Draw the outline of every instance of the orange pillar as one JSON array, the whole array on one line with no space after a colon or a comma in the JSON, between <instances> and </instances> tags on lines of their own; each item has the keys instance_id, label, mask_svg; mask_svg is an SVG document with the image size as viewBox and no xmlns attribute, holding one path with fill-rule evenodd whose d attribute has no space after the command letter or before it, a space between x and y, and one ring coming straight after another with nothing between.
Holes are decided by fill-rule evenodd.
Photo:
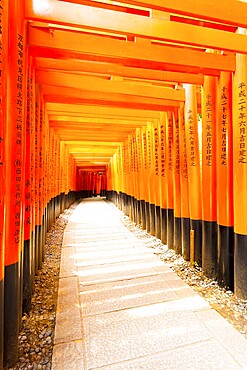
<instances>
[{"instance_id":1,"label":"orange pillar","mask_svg":"<svg viewBox=\"0 0 247 370\"><path fill-rule=\"evenodd\" d=\"M217 269L217 216L216 187L216 117L217 113L216 96L216 78L211 76L205 76L202 91L202 191L202 268L205 275L211 278L215 278Z\"/></svg>"},{"instance_id":2,"label":"orange pillar","mask_svg":"<svg viewBox=\"0 0 247 370\"><path fill-rule=\"evenodd\" d=\"M29 76L29 88L30 94L29 98L30 102L30 184L30 189L31 201L30 199L31 207L30 215L31 217L31 231L30 248L31 270L31 289L33 288L35 273L35 170L36 172L35 165L35 117L36 113L35 108L35 72L34 67L30 70L29 68L30 75ZM29 279L29 277L26 278Z\"/></svg>"},{"instance_id":3,"label":"orange pillar","mask_svg":"<svg viewBox=\"0 0 247 370\"><path fill-rule=\"evenodd\" d=\"M238 297L245 299L247 299L247 221L247 117L247 55L237 54L236 57L236 71L234 77L233 104L233 158L234 200L234 234L235 240L234 263L234 274L235 292ZM239 33L247 34L247 30L239 30Z\"/></svg>"},{"instance_id":4,"label":"orange pillar","mask_svg":"<svg viewBox=\"0 0 247 370\"><path fill-rule=\"evenodd\" d=\"M167 244L169 248L173 248L174 244L174 200L173 177L173 116L170 110L167 114L166 137L166 159L167 157L166 165L167 183L166 181L167 203Z\"/></svg>"},{"instance_id":5,"label":"orange pillar","mask_svg":"<svg viewBox=\"0 0 247 370\"><path fill-rule=\"evenodd\" d=\"M199 146L198 127L197 112L196 89L194 85L185 84L184 86L186 95L185 108L185 124L186 142L187 156L188 174L189 194L190 216L190 226L193 231L194 229L194 248L195 262L201 266L202 262L202 213L201 180L201 172L200 161Z\"/></svg>"},{"instance_id":6,"label":"orange pillar","mask_svg":"<svg viewBox=\"0 0 247 370\"><path fill-rule=\"evenodd\" d=\"M106 183L106 173L107 172L103 171L101 181L101 196L105 197L106 195L107 184Z\"/></svg>"},{"instance_id":7,"label":"orange pillar","mask_svg":"<svg viewBox=\"0 0 247 370\"><path fill-rule=\"evenodd\" d=\"M7 110L7 130L8 134L6 138L6 167L6 207L6 236L5 263L4 330L4 365L7 367L12 365L16 362L18 353L18 339L22 300L22 266L21 259L23 244L23 228L24 170L24 149L25 121L26 73L26 63L25 61L26 49L24 15L24 1L20 0L8 1L9 19L9 37L8 62L5 66L8 74L7 95L7 106L12 108Z\"/></svg>"},{"instance_id":8,"label":"orange pillar","mask_svg":"<svg viewBox=\"0 0 247 370\"><path fill-rule=\"evenodd\" d=\"M179 135L180 149L180 174L181 196L181 233L182 251L182 255L185 260L190 260L190 223L189 200L188 175L187 153L186 146L185 124L184 109L184 105L181 105L179 112L179 127L180 131Z\"/></svg>"},{"instance_id":9,"label":"orange pillar","mask_svg":"<svg viewBox=\"0 0 247 370\"><path fill-rule=\"evenodd\" d=\"M143 161L142 134L142 130L141 128L137 128L136 133L137 152L138 162L138 172L139 192L139 203L140 223L142 229L146 229L146 222L145 203L145 189L144 191L145 185L145 181L144 172Z\"/></svg>"},{"instance_id":10,"label":"orange pillar","mask_svg":"<svg viewBox=\"0 0 247 370\"><path fill-rule=\"evenodd\" d=\"M230 287L233 291L234 285L234 241L233 218L233 177L232 173L233 169L233 156L232 121L232 77L230 73L222 72L221 73L218 83L218 103L216 135L217 137L217 213L218 235L218 260L217 279L220 285Z\"/></svg>"},{"instance_id":11,"label":"orange pillar","mask_svg":"<svg viewBox=\"0 0 247 370\"><path fill-rule=\"evenodd\" d=\"M155 217L155 185L154 176L155 170L154 149L154 128L153 123L149 122L148 121L147 128L147 156L148 162L147 160L148 166L148 183L149 205L149 209L150 227L150 231L151 235L155 235L156 230Z\"/></svg>"},{"instance_id":12,"label":"orange pillar","mask_svg":"<svg viewBox=\"0 0 247 370\"><path fill-rule=\"evenodd\" d=\"M180 143L179 139L180 135L179 118L179 114L178 109L175 109L173 113L173 130L174 134L173 135L173 181L174 203L174 251L178 254L182 255L182 250L181 229L181 197L180 174Z\"/></svg>"},{"instance_id":13,"label":"orange pillar","mask_svg":"<svg viewBox=\"0 0 247 370\"><path fill-rule=\"evenodd\" d=\"M148 233L150 230L150 226L149 207L149 193L148 174L148 159L147 140L147 128L146 126L142 128L142 151L143 169L144 193L145 205L145 209L146 229Z\"/></svg>"},{"instance_id":14,"label":"orange pillar","mask_svg":"<svg viewBox=\"0 0 247 370\"><path fill-rule=\"evenodd\" d=\"M167 207L167 178L166 163L167 159L166 154L166 132L167 118L167 114L166 112L162 112L161 114L160 112L160 160L161 182L160 192L161 204L161 240L163 244L167 244L167 212L168 214Z\"/></svg>"},{"instance_id":15,"label":"orange pillar","mask_svg":"<svg viewBox=\"0 0 247 370\"><path fill-rule=\"evenodd\" d=\"M40 124L40 86L36 84L35 95L35 274L40 267L40 259L39 259L41 247L41 213L40 184L41 179L40 156L40 143L41 139Z\"/></svg>"},{"instance_id":16,"label":"orange pillar","mask_svg":"<svg viewBox=\"0 0 247 370\"><path fill-rule=\"evenodd\" d=\"M5 184L5 173L6 169L5 152L6 130L6 115L7 111L6 98L7 79L6 68L2 68L7 65L8 47L8 9L6 0L1 0L0 3L1 9L0 14L0 18L2 29L0 36L1 49L0 56L0 368L3 369L4 333L4 269L5 247L5 195L6 191Z\"/></svg>"},{"instance_id":17,"label":"orange pillar","mask_svg":"<svg viewBox=\"0 0 247 370\"><path fill-rule=\"evenodd\" d=\"M160 139L160 124L159 120L155 120L154 124L153 125L153 148L154 152L153 156L154 166L154 179L155 191L154 189L155 195L155 234L157 238L161 239L161 193L160 189L161 185L161 169L160 156L161 152Z\"/></svg>"},{"instance_id":18,"label":"orange pillar","mask_svg":"<svg viewBox=\"0 0 247 370\"><path fill-rule=\"evenodd\" d=\"M25 202L24 225L24 245L23 268L23 312L29 312L31 307L32 279L33 281L32 270L32 256L31 236L32 226L32 206L31 197L32 199L31 188L32 185L31 180L31 164L32 142L32 135L31 137L32 127L33 114L32 95L33 91L32 90L33 86L32 79L33 68L32 64L32 60L30 57L28 65L27 97L26 114L26 142L25 165Z\"/></svg>"}]
</instances>

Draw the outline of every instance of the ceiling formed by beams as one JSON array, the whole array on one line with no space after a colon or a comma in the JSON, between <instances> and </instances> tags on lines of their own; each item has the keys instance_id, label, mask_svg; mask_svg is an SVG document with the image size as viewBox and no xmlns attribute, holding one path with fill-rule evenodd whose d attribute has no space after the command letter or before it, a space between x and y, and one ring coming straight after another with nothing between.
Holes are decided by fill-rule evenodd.
<instances>
[{"instance_id":1,"label":"ceiling formed by beams","mask_svg":"<svg viewBox=\"0 0 247 370\"><path fill-rule=\"evenodd\" d=\"M238 27L247 27L247 4L241 1L227 0L223 3L215 0L126 0L118 1L102 0L26 0L26 17L28 21L28 43L30 52L34 59L36 70L36 82L39 83L44 97L50 126L54 128L61 140L65 142L79 167L94 167L99 169L106 165L118 147L135 128L143 126L160 118L160 112L179 106L185 99L182 84L189 83L198 85L198 96L204 75L218 76L221 71L235 71L235 52L247 53L247 35L236 33Z\"/></svg>"}]
</instances>

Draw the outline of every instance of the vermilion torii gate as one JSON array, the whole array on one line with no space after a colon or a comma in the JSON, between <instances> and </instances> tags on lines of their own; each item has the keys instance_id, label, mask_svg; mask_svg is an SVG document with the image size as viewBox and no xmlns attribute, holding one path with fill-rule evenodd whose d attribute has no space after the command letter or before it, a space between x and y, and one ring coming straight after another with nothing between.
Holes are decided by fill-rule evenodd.
<instances>
[{"instance_id":1,"label":"vermilion torii gate","mask_svg":"<svg viewBox=\"0 0 247 370\"><path fill-rule=\"evenodd\" d=\"M226 0L223 7L215 1L193 1L123 0L119 2L84 0L0 0L1 29L0 80L1 101L0 140L0 368L13 365L17 357L19 325L22 312L29 312L34 278L42 264L44 242L47 231L57 216L77 198L100 194L112 199L137 222L185 258L202 266L205 275L216 278L220 284L230 287L241 298L247 298L247 162L246 135L247 35L246 2ZM190 250L191 230L194 238L194 248Z\"/></svg>"}]
</instances>

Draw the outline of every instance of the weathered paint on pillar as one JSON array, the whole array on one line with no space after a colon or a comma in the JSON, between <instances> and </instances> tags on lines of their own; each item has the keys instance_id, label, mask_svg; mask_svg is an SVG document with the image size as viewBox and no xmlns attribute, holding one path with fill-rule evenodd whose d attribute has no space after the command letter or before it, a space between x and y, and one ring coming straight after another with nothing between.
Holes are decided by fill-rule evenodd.
<instances>
[{"instance_id":1,"label":"weathered paint on pillar","mask_svg":"<svg viewBox=\"0 0 247 370\"><path fill-rule=\"evenodd\" d=\"M185 105L185 122L186 142L187 156L189 193L190 215L191 228L194 232L195 262L201 266L202 262L202 208L201 185L201 175L200 160L199 149L198 128L197 111L196 90L196 86L188 84L184 84L186 98Z\"/></svg>"},{"instance_id":2,"label":"weathered paint on pillar","mask_svg":"<svg viewBox=\"0 0 247 370\"><path fill-rule=\"evenodd\" d=\"M247 134L247 62L247 55L237 54L236 57L236 71L234 77L233 104L233 158L234 200L234 232L235 240L234 263L234 272L235 292L238 297L245 299L247 299L247 216ZM243 29L239 29L239 33L243 34L247 34L247 31Z\"/></svg>"},{"instance_id":3,"label":"weathered paint on pillar","mask_svg":"<svg viewBox=\"0 0 247 370\"><path fill-rule=\"evenodd\" d=\"M216 78L211 76L204 76L204 84L202 88L202 268L205 275L211 278L215 278L217 270L217 221L216 182L216 118L217 114L216 97Z\"/></svg>"}]
</instances>

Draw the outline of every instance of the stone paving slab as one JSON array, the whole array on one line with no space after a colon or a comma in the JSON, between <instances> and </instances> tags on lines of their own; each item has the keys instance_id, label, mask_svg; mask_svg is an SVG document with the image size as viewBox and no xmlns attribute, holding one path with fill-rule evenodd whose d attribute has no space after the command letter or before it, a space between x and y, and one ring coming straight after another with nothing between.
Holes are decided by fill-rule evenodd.
<instances>
[{"instance_id":1,"label":"stone paving slab","mask_svg":"<svg viewBox=\"0 0 247 370\"><path fill-rule=\"evenodd\" d=\"M176 370L187 369L204 370L247 369L247 340L224 319L202 298L153 253L154 252L125 228L113 206L98 198L83 200L76 208L65 230L62 251L58 300L52 370L91 370L95 369L116 370L140 369L151 370Z\"/></svg>"}]
</instances>

